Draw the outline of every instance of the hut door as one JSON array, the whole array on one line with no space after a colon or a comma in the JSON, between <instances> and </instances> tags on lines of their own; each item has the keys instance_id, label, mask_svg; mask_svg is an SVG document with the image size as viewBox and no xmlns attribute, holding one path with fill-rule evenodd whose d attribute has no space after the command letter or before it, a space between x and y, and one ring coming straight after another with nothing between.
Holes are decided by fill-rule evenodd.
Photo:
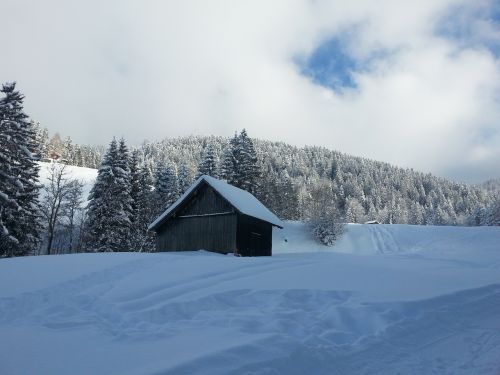
<instances>
[{"instance_id":1,"label":"hut door","mask_svg":"<svg viewBox=\"0 0 500 375\"><path fill-rule=\"evenodd\" d=\"M254 256L259 255L261 249L262 243L262 234L258 232L254 231L251 231L250 236L250 256Z\"/></svg>"}]
</instances>

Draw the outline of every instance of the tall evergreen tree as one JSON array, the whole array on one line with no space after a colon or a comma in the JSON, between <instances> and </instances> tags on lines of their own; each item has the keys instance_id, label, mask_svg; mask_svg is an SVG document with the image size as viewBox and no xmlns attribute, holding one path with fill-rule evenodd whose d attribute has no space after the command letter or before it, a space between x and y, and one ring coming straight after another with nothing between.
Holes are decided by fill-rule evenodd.
<instances>
[{"instance_id":1,"label":"tall evergreen tree","mask_svg":"<svg viewBox=\"0 0 500 375\"><path fill-rule=\"evenodd\" d=\"M218 166L217 156L215 148L213 144L209 143L205 149L200 163L198 167L198 177L202 175L208 175L217 178L218 176L217 170Z\"/></svg>"},{"instance_id":2,"label":"tall evergreen tree","mask_svg":"<svg viewBox=\"0 0 500 375\"><path fill-rule=\"evenodd\" d=\"M180 168L179 169L178 178L179 194L182 194L188 189L192 182L192 179L188 168L186 164L182 164Z\"/></svg>"},{"instance_id":3,"label":"tall evergreen tree","mask_svg":"<svg viewBox=\"0 0 500 375\"><path fill-rule=\"evenodd\" d=\"M143 165L139 171L139 187L136 199L136 205L137 209L136 214L136 219L134 224L136 236L135 249L138 251L143 251L150 252L155 250L154 242L154 238L152 234L147 231L148 227L154 218L155 211L154 198L155 199L152 175L146 165Z\"/></svg>"},{"instance_id":4,"label":"tall evergreen tree","mask_svg":"<svg viewBox=\"0 0 500 375\"><path fill-rule=\"evenodd\" d=\"M130 178L131 192L130 190L132 212L131 219L133 226L137 220L138 212L138 197L140 193L141 187L140 175L141 173L139 165L139 151L135 149L132 153L130 160Z\"/></svg>"},{"instance_id":5,"label":"tall evergreen tree","mask_svg":"<svg viewBox=\"0 0 500 375\"><path fill-rule=\"evenodd\" d=\"M136 149L132 154L130 165L131 181L132 214L131 219L132 225L131 248L135 251L151 251L154 249L153 238L148 232L148 227L153 218L154 212L153 180L150 172L146 165L139 166L139 153Z\"/></svg>"},{"instance_id":6,"label":"tall evergreen tree","mask_svg":"<svg viewBox=\"0 0 500 375\"><path fill-rule=\"evenodd\" d=\"M232 139L231 139L229 143L225 148L222 155L219 168L219 176L230 184L234 184L235 180L234 178L236 171L236 163L233 150L237 147L238 141L237 133Z\"/></svg>"},{"instance_id":7,"label":"tall evergreen tree","mask_svg":"<svg viewBox=\"0 0 500 375\"><path fill-rule=\"evenodd\" d=\"M114 187L114 216L111 216L111 226L114 227L115 239L119 251L131 251L132 225L133 209L131 177L130 162L130 155L124 139L122 138L119 143L118 152L118 156L116 166L114 173L115 180Z\"/></svg>"},{"instance_id":8,"label":"tall evergreen tree","mask_svg":"<svg viewBox=\"0 0 500 375\"><path fill-rule=\"evenodd\" d=\"M255 195L259 196L259 181L261 174L257 156L253 142L248 136L244 128L239 135L235 134L224 154L221 164L221 177L225 179L228 183L245 190Z\"/></svg>"},{"instance_id":9,"label":"tall evergreen tree","mask_svg":"<svg viewBox=\"0 0 500 375\"><path fill-rule=\"evenodd\" d=\"M36 139L36 133L34 128L27 120L27 116L23 111L23 97L15 88L15 83L8 83L3 85L1 92L5 95L0 101L0 256L6 256L25 255L33 252L39 242L41 226L40 220L38 198L39 191L38 178L39 167L37 163L39 151Z\"/></svg>"},{"instance_id":10,"label":"tall evergreen tree","mask_svg":"<svg viewBox=\"0 0 500 375\"><path fill-rule=\"evenodd\" d=\"M46 127L42 128L41 127L39 122L36 122L32 120L30 122L32 128L35 132L35 137L39 152L39 158L42 160L48 157L48 151L49 135L48 130Z\"/></svg>"},{"instance_id":11,"label":"tall evergreen tree","mask_svg":"<svg viewBox=\"0 0 500 375\"><path fill-rule=\"evenodd\" d=\"M114 138L111 142L98 171L97 177L89 196L89 201L85 224L86 232L85 247L87 251L97 251L102 252L107 251L111 251L109 234L110 230L108 226L108 214L112 199L114 199L111 188L114 181L113 170L117 160L118 155L117 144Z\"/></svg>"},{"instance_id":12,"label":"tall evergreen tree","mask_svg":"<svg viewBox=\"0 0 500 375\"><path fill-rule=\"evenodd\" d=\"M71 138L68 136L63 140L62 145L62 150L61 159L62 159L67 163L74 165L75 162L74 157L74 146Z\"/></svg>"},{"instance_id":13,"label":"tall evergreen tree","mask_svg":"<svg viewBox=\"0 0 500 375\"><path fill-rule=\"evenodd\" d=\"M178 199L179 195L178 179L175 167L172 163L158 165L155 175L155 188L156 214L160 214L173 203Z\"/></svg>"},{"instance_id":14,"label":"tall evergreen tree","mask_svg":"<svg viewBox=\"0 0 500 375\"><path fill-rule=\"evenodd\" d=\"M255 195L259 195L259 181L261 174L256 151L252 140L249 138L245 129L243 129L239 136L239 148L237 153L235 156L237 161L238 169L237 186Z\"/></svg>"},{"instance_id":15,"label":"tall evergreen tree","mask_svg":"<svg viewBox=\"0 0 500 375\"><path fill-rule=\"evenodd\" d=\"M298 192L286 170L284 170L279 174L278 185L278 190L277 196L281 198L279 200L280 209L277 214L282 218L286 220L295 220L299 219L300 215L298 203L299 203Z\"/></svg>"},{"instance_id":16,"label":"tall evergreen tree","mask_svg":"<svg viewBox=\"0 0 500 375\"><path fill-rule=\"evenodd\" d=\"M132 225L131 221L132 211L130 175L128 150L123 139L118 146L114 138L104 157L102 164L98 171L98 176L90 194L86 222L87 234L86 247L88 251L129 251Z\"/></svg>"}]
</instances>

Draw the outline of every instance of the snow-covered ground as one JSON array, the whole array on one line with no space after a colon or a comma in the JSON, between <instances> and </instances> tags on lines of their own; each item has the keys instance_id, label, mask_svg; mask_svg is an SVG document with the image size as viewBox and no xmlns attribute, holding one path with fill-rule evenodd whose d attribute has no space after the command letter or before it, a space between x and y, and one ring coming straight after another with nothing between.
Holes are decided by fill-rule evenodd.
<instances>
[{"instance_id":1,"label":"snow-covered ground","mask_svg":"<svg viewBox=\"0 0 500 375\"><path fill-rule=\"evenodd\" d=\"M312 241L302 223L287 223L284 231L275 231L274 256L270 258L239 258L203 252L146 254L130 253L84 254L2 259L0 266L0 374L325 374L500 374L500 228L421 227L398 225L350 225L344 239L330 251Z\"/></svg>"}]
</instances>

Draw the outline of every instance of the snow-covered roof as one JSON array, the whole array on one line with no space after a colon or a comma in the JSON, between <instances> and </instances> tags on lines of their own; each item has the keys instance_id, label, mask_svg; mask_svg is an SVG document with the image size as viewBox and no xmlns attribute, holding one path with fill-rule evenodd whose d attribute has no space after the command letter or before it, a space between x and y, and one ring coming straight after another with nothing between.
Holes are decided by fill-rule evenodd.
<instances>
[{"instance_id":1,"label":"snow-covered roof","mask_svg":"<svg viewBox=\"0 0 500 375\"><path fill-rule=\"evenodd\" d=\"M202 175L189 187L187 191L150 225L148 229L150 230L154 229L166 218L190 195L192 191L196 189L199 184L204 181L220 194L225 199L238 211L242 214L256 218L282 228L283 224L279 218L263 205L260 201L247 191L238 188L225 182L206 175Z\"/></svg>"}]
</instances>

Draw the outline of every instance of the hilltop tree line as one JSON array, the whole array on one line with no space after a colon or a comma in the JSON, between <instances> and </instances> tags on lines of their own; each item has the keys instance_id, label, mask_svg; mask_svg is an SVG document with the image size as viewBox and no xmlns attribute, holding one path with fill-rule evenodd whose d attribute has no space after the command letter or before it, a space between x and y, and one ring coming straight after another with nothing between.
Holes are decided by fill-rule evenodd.
<instances>
[{"instance_id":1,"label":"hilltop tree line","mask_svg":"<svg viewBox=\"0 0 500 375\"><path fill-rule=\"evenodd\" d=\"M258 190L253 192L272 210L284 219L307 220L311 218L311 201L319 189L329 197L346 221L360 223L370 220L376 220L382 223L392 223L434 225L495 225L499 192L486 183L484 187L459 183L409 169L399 168L386 163L348 155L320 147L296 147L280 142L253 140L257 169L251 172ZM158 165L168 165L171 173L176 173L181 185L197 175L199 164L206 160L205 172L223 178L234 184L238 177L227 179L224 170L231 166L230 151L234 147L235 138L191 136L145 143L137 148L139 160L155 175ZM89 159L98 160L102 159L101 148L83 147L90 154ZM76 164L92 168L92 164ZM72 158L71 153L66 156ZM74 144L69 141L65 144Z\"/></svg>"},{"instance_id":2,"label":"hilltop tree line","mask_svg":"<svg viewBox=\"0 0 500 375\"><path fill-rule=\"evenodd\" d=\"M362 222L374 220L384 223L402 223L426 225L499 225L498 199L480 188L456 183L430 175L395 167L388 164L350 156L318 147L297 148L281 143L253 141L244 130L230 139L214 137L191 137L146 144L135 150L135 158L148 178L150 185L145 188L152 198L149 220L145 220L140 228L145 244L153 245L147 241L147 224L177 199L198 176L204 174L223 179L234 185L252 193L283 219L309 221L313 232L324 244L332 244L342 232L342 222ZM103 165L107 165L107 153Z\"/></svg>"},{"instance_id":3,"label":"hilltop tree line","mask_svg":"<svg viewBox=\"0 0 500 375\"><path fill-rule=\"evenodd\" d=\"M100 166L104 152L104 147L100 146L92 146L75 144L69 136L62 138L58 132L51 136L46 127L41 127L40 123L31 121L31 125L36 134L35 138L39 148L38 153L40 161L56 161L75 166L91 168L96 169Z\"/></svg>"},{"instance_id":4,"label":"hilltop tree line","mask_svg":"<svg viewBox=\"0 0 500 375\"><path fill-rule=\"evenodd\" d=\"M252 172L255 188L252 192L280 217L287 220L312 220L316 214L315 201L322 199L329 202L332 210L349 222L361 223L372 220L384 223L431 225L496 225L498 221L498 194L480 187L455 182L409 169L404 169L385 163L348 155L319 147L296 147L280 142L253 140L253 145L256 155L256 171ZM227 164L227 156L235 140L218 137L201 137L191 136L144 144L138 149L143 163L154 169L156 164L167 163L173 167L188 170L191 175L196 175L198 166L209 154L216 175L234 183L223 174Z\"/></svg>"}]
</instances>

